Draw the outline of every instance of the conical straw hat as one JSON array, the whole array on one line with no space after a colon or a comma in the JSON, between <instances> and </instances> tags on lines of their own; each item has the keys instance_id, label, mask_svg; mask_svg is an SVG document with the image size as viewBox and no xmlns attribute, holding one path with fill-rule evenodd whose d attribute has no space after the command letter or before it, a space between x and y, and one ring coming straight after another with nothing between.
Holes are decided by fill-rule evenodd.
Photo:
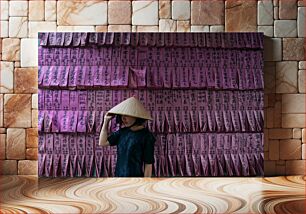
<instances>
[{"instance_id":1,"label":"conical straw hat","mask_svg":"<svg viewBox=\"0 0 306 214\"><path fill-rule=\"evenodd\" d=\"M152 117L151 117L149 112L147 111L143 105L138 99L134 97L131 97L127 99L118 104L108 111L109 113L114 114L125 115L140 118L151 120L152 120Z\"/></svg>"}]
</instances>

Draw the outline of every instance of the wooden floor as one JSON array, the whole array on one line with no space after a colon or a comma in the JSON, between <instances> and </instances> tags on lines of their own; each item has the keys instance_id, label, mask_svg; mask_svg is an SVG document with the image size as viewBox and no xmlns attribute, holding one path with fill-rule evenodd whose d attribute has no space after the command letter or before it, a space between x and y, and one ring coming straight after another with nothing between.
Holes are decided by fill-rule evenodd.
<instances>
[{"instance_id":1,"label":"wooden floor","mask_svg":"<svg viewBox=\"0 0 306 214\"><path fill-rule=\"evenodd\" d=\"M258 178L181 178L63 178L50 179L52 178L39 178L35 176L2 176L0 180L1 194L0 192L1 204L1 213L123 213L235 213L273 213L282 214L286 213L299 214L306 213L305 208L305 176L272 177Z\"/></svg>"}]
</instances>

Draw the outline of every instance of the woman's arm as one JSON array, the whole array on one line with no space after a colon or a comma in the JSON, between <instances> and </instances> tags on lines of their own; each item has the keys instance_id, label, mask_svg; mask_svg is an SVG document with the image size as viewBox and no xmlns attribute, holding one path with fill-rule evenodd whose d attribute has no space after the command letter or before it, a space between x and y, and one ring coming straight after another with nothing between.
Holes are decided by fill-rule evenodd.
<instances>
[{"instance_id":1,"label":"woman's arm","mask_svg":"<svg viewBox=\"0 0 306 214\"><path fill-rule=\"evenodd\" d=\"M114 116L111 116L107 113L106 113L100 134L99 139L99 145L102 146L108 146L109 144L108 140L107 142L108 134L108 130L109 122L112 118Z\"/></svg>"},{"instance_id":2,"label":"woman's arm","mask_svg":"<svg viewBox=\"0 0 306 214\"><path fill-rule=\"evenodd\" d=\"M152 175L152 164L145 164L144 177L151 177Z\"/></svg>"}]
</instances>

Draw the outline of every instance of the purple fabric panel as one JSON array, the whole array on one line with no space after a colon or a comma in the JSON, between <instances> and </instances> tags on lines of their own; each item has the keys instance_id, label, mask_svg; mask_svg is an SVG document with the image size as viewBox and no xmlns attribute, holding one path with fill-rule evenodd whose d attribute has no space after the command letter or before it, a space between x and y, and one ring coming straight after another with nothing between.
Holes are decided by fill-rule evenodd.
<instances>
[{"instance_id":1,"label":"purple fabric panel","mask_svg":"<svg viewBox=\"0 0 306 214\"><path fill-rule=\"evenodd\" d=\"M185 134L184 135L184 140L183 138L184 145L184 149L185 153L184 155L186 167L185 172L185 176L191 176L195 174L194 170L194 166L192 154L193 154L192 139L191 135Z\"/></svg>"},{"instance_id":2,"label":"purple fabric panel","mask_svg":"<svg viewBox=\"0 0 306 214\"><path fill-rule=\"evenodd\" d=\"M69 94L69 109L75 111L79 110L78 109L79 103L78 97L79 95L78 91L70 91Z\"/></svg>"},{"instance_id":3,"label":"purple fabric panel","mask_svg":"<svg viewBox=\"0 0 306 214\"><path fill-rule=\"evenodd\" d=\"M70 136L66 134L64 135L62 135L61 144L61 176L65 177L69 175L70 175L69 166L69 153L70 149L69 146Z\"/></svg>"},{"instance_id":4,"label":"purple fabric panel","mask_svg":"<svg viewBox=\"0 0 306 214\"><path fill-rule=\"evenodd\" d=\"M52 111L53 116L51 122L52 120L51 127L52 132L59 132L61 128L61 124L59 118L59 111Z\"/></svg>"},{"instance_id":5,"label":"purple fabric panel","mask_svg":"<svg viewBox=\"0 0 306 214\"><path fill-rule=\"evenodd\" d=\"M43 126L44 122L45 112L44 110L39 110L38 113L38 131L43 131L44 125Z\"/></svg>"},{"instance_id":6,"label":"purple fabric panel","mask_svg":"<svg viewBox=\"0 0 306 214\"><path fill-rule=\"evenodd\" d=\"M88 119L88 111L78 111L78 115L77 130L76 128L77 132L81 132L82 133L86 132L87 122L86 122Z\"/></svg>"},{"instance_id":7,"label":"purple fabric panel","mask_svg":"<svg viewBox=\"0 0 306 214\"><path fill-rule=\"evenodd\" d=\"M86 146L86 136L82 134L79 134L77 140L77 159L78 161L77 166L78 164L77 172L77 176L81 176L84 175L85 168L85 164Z\"/></svg>"},{"instance_id":8,"label":"purple fabric panel","mask_svg":"<svg viewBox=\"0 0 306 214\"><path fill-rule=\"evenodd\" d=\"M77 149L78 151L77 144L77 134L71 134L69 138L69 159L70 173L70 177L75 177L77 172Z\"/></svg>"},{"instance_id":9,"label":"purple fabric panel","mask_svg":"<svg viewBox=\"0 0 306 214\"><path fill-rule=\"evenodd\" d=\"M61 105L60 109L67 110L68 110L70 106L69 107L70 92L67 90L62 90L61 93L61 99L60 97L61 101Z\"/></svg>"},{"instance_id":10,"label":"purple fabric panel","mask_svg":"<svg viewBox=\"0 0 306 214\"><path fill-rule=\"evenodd\" d=\"M53 104L52 109L58 110L61 109L61 95L62 91L58 90L54 90L52 94L53 95L52 98L52 102Z\"/></svg>"},{"instance_id":11,"label":"purple fabric panel","mask_svg":"<svg viewBox=\"0 0 306 214\"><path fill-rule=\"evenodd\" d=\"M85 160L86 168L86 176L89 177L93 176L94 158L94 150L95 146L94 142L95 140L95 136L92 134L90 134L86 136L86 156Z\"/></svg>"},{"instance_id":12,"label":"purple fabric panel","mask_svg":"<svg viewBox=\"0 0 306 214\"><path fill-rule=\"evenodd\" d=\"M103 151L102 146L99 145L99 134L96 134L95 136L95 140L94 145L95 149L94 160L96 172L97 177L101 177L102 175L103 170L102 166L103 162Z\"/></svg>"},{"instance_id":13,"label":"purple fabric panel","mask_svg":"<svg viewBox=\"0 0 306 214\"><path fill-rule=\"evenodd\" d=\"M168 134L167 137L167 151L169 174L171 176L176 176L177 174L177 165L180 163L178 163L176 158L177 148L176 138L174 134Z\"/></svg>"},{"instance_id":14,"label":"purple fabric panel","mask_svg":"<svg viewBox=\"0 0 306 214\"><path fill-rule=\"evenodd\" d=\"M200 148L200 159L202 174L204 176L208 176L209 174L209 170L208 153L208 144L209 146L208 136L205 134L201 134L200 137L200 141L199 141L201 145Z\"/></svg>"}]
</instances>

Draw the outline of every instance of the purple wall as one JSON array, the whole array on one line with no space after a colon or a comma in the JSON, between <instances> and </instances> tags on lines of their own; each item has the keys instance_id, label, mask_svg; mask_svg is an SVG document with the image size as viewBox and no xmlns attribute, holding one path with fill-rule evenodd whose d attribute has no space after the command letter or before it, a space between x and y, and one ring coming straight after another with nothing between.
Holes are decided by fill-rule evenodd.
<instances>
[{"instance_id":1,"label":"purple wall","mask_svg":"<svg viewBox=\"0 0 306 214\"><path fill-rule=\"evenodd\" d=\"M74 177L79 176L98 177L113 176L116 162L116 147L98 147L98 141L104 113L123 100L133 95L137 96L151 113L154 120L147 125L156 136L154 176L263 176L263 33L40 33L39 39L39 176L55 177L60 176ZM112 124L111 130L116 130L116 125Z\"/></svg>"}]
</instances>

